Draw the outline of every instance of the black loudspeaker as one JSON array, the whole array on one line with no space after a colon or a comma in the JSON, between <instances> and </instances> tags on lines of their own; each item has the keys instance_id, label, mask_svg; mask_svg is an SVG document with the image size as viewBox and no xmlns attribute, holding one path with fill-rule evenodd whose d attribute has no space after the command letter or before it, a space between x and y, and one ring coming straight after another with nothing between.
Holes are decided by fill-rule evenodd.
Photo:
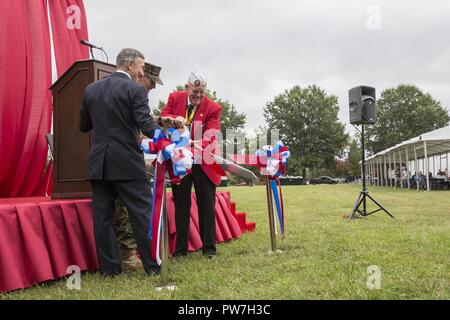
<instances>
[{"instance_id":1,"label":"black loudspeaker","mask_svg":"<svg viewBox=\"0 0 450 320\"><path fill-rule=\"evenodd\" d=\"M377 123L376 106L376 93L375 88L366 86L359 86L349 90L349 107L350 123L357 125L371 125Z\"/></svg>"}]
</instances>

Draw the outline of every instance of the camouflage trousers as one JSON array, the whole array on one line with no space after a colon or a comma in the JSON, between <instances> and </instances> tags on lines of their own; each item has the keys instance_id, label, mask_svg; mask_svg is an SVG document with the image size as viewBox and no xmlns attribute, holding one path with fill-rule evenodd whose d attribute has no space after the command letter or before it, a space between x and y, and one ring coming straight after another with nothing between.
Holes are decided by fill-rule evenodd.
<instances>
[{"instance_id":1,"label":"camouflage trousers","mask_svg":"<svg viewBox=\"0 0 450 320\"><path fill-rule=\"evenodd\" d=\"M133 230L131 224L129 220L128 212L122 199L117 197L115 204L115 210L113 218L113 227L119 242L121 254L122 259L126 259L135 253L137 246L134 236Z\"/></svg>"},{"instance_id":2,"label":"camouflage trousers","mask_svg":"<svg viewBox=\"0 0 450 320\"><path fill-rule=\"evenodd\" d=\"M113 227L117 238L119 242L121 254L122 259L125 260L136 253L137 246L132 227L129 218L127 209L122 199L118 197L115 202L115 210L113 218ZM146 168L147 177L150 181L152 176L151 173L153 169L149 164Z\"/></svg>"}]
</instances>

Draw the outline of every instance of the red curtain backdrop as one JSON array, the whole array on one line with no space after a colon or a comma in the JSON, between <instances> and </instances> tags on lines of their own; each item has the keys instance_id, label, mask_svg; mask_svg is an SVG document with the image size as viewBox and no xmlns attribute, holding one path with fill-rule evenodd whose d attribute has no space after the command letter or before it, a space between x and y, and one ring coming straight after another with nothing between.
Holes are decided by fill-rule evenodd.
<instances>
[{"instance_id":1,"label":"red curtain backdrop","mask_svg":"<svg viewBox=\"0 0 450 320\"><path fill-rule=\"evenodd\" d=\"M43 178L47 153L47 146L45 135L50 131L51 119L51 95L48 89L51 84L51 68L49 28L46 1L42 0L27 1L3 0L0 3L0 60L2 64L0 71L0 197L14 197L35 195L42 185L46 183Z\"/></svg>"},{"instance_id":2,"label":"red curtain backdrop","mask_svg":"<svg viewBox=\"0 0 450 320\"><path fill-rule=\"evenodd\" d=\"M51 21L53 42L56 59L58 77L62 75L76 60L89 59L89 51L88 47L80 44L80 40L88 40L88 33L86 16L84 6L82 0L49 0L50 19Z\"/></svg>"},{"instance_id":3,"label":"red curtain backdrop","mask_svg":"<svg viewBox=\"0 0 450 320\"><path fill-rule=\"evenodd\" d=\"M50 132L52 111L50 86L52 82L51 54L48 9L50 12L58 77L76 60L89 58L88 48L80 44L80 39L87 39L87 25L85 12L82 0L49 0L49 9L46 0L0 0L0 60L2 64L0 71L0 197L40 196L45 194L46 189L52 190L52 169L45 170L48 149L45 135Z\"/></svg>"}]
</instances>

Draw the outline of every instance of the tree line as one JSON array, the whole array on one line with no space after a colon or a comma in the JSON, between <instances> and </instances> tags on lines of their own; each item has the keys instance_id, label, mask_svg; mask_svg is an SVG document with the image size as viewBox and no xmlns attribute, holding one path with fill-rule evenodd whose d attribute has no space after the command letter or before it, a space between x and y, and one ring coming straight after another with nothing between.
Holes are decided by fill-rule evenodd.
<instances>
[{"instance_id":1,"label":"tree line","mask_svg":"<svg viewBox=\"0 0 450 320\"><path fill-rule=\"evenodd\" d=\"M291 152L287 170L289 175L300 175L307 178L326 174L336 176L357 176L361 173L359 164L361 153L358 133L353 137L345 132L345 125L339 121L338 117L340 108L337 96L328 93L317 85L312 85L305 87L295 86L282 92L264 105L263 112L266 123L264 129L278 129L281 139ZM366 141L368 153L373 154L429 131L447 126L450 121L449 112L435 99L415 85L402 85L382 91L376 105L378 118L378 122L374 125L366 127ZM216 92L207 90L206 95L222 106L221 124L224 137L227 129L243 130L247 121L245 113L239 112L235 106L227 100L217 97ZM157 114L166 103L160 100L158 106L152 109ZM183 86L177 86L174 91L184 90Z\"/></svg>"}]
</instances>

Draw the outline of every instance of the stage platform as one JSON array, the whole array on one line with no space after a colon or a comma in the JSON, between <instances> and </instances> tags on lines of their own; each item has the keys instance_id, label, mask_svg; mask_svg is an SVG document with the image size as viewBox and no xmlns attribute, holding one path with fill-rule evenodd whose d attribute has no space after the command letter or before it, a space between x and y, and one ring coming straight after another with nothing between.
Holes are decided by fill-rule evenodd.
<instances>
[{"instance_id":1,"label":"stage platform","mask_svg":"<svg viewBox=\"0 0 450 320\"><path fill-rule=\"evenodd\" d=\"M91 200L54 200L44 197L34 198L14 198L0 199L0 292L6 292L29 287L45 281L57 279L67 275L67 266L78 265L82 271L94 271L98 269L93 231ZM236 212L235 206L228 192L216 192L216 239L218 243L240 237L243 232L255 230L256 224L247 222L245 213ZM189 250L194 251L201 248L201 243L198 225L198 219L195 195L193 192L192 197L191 219L189 243ZM176 234L174 208L172 194L168 193L167 209L168 213L169 239L169 251L173 252Z\"/></svg>"}]
</instances>

